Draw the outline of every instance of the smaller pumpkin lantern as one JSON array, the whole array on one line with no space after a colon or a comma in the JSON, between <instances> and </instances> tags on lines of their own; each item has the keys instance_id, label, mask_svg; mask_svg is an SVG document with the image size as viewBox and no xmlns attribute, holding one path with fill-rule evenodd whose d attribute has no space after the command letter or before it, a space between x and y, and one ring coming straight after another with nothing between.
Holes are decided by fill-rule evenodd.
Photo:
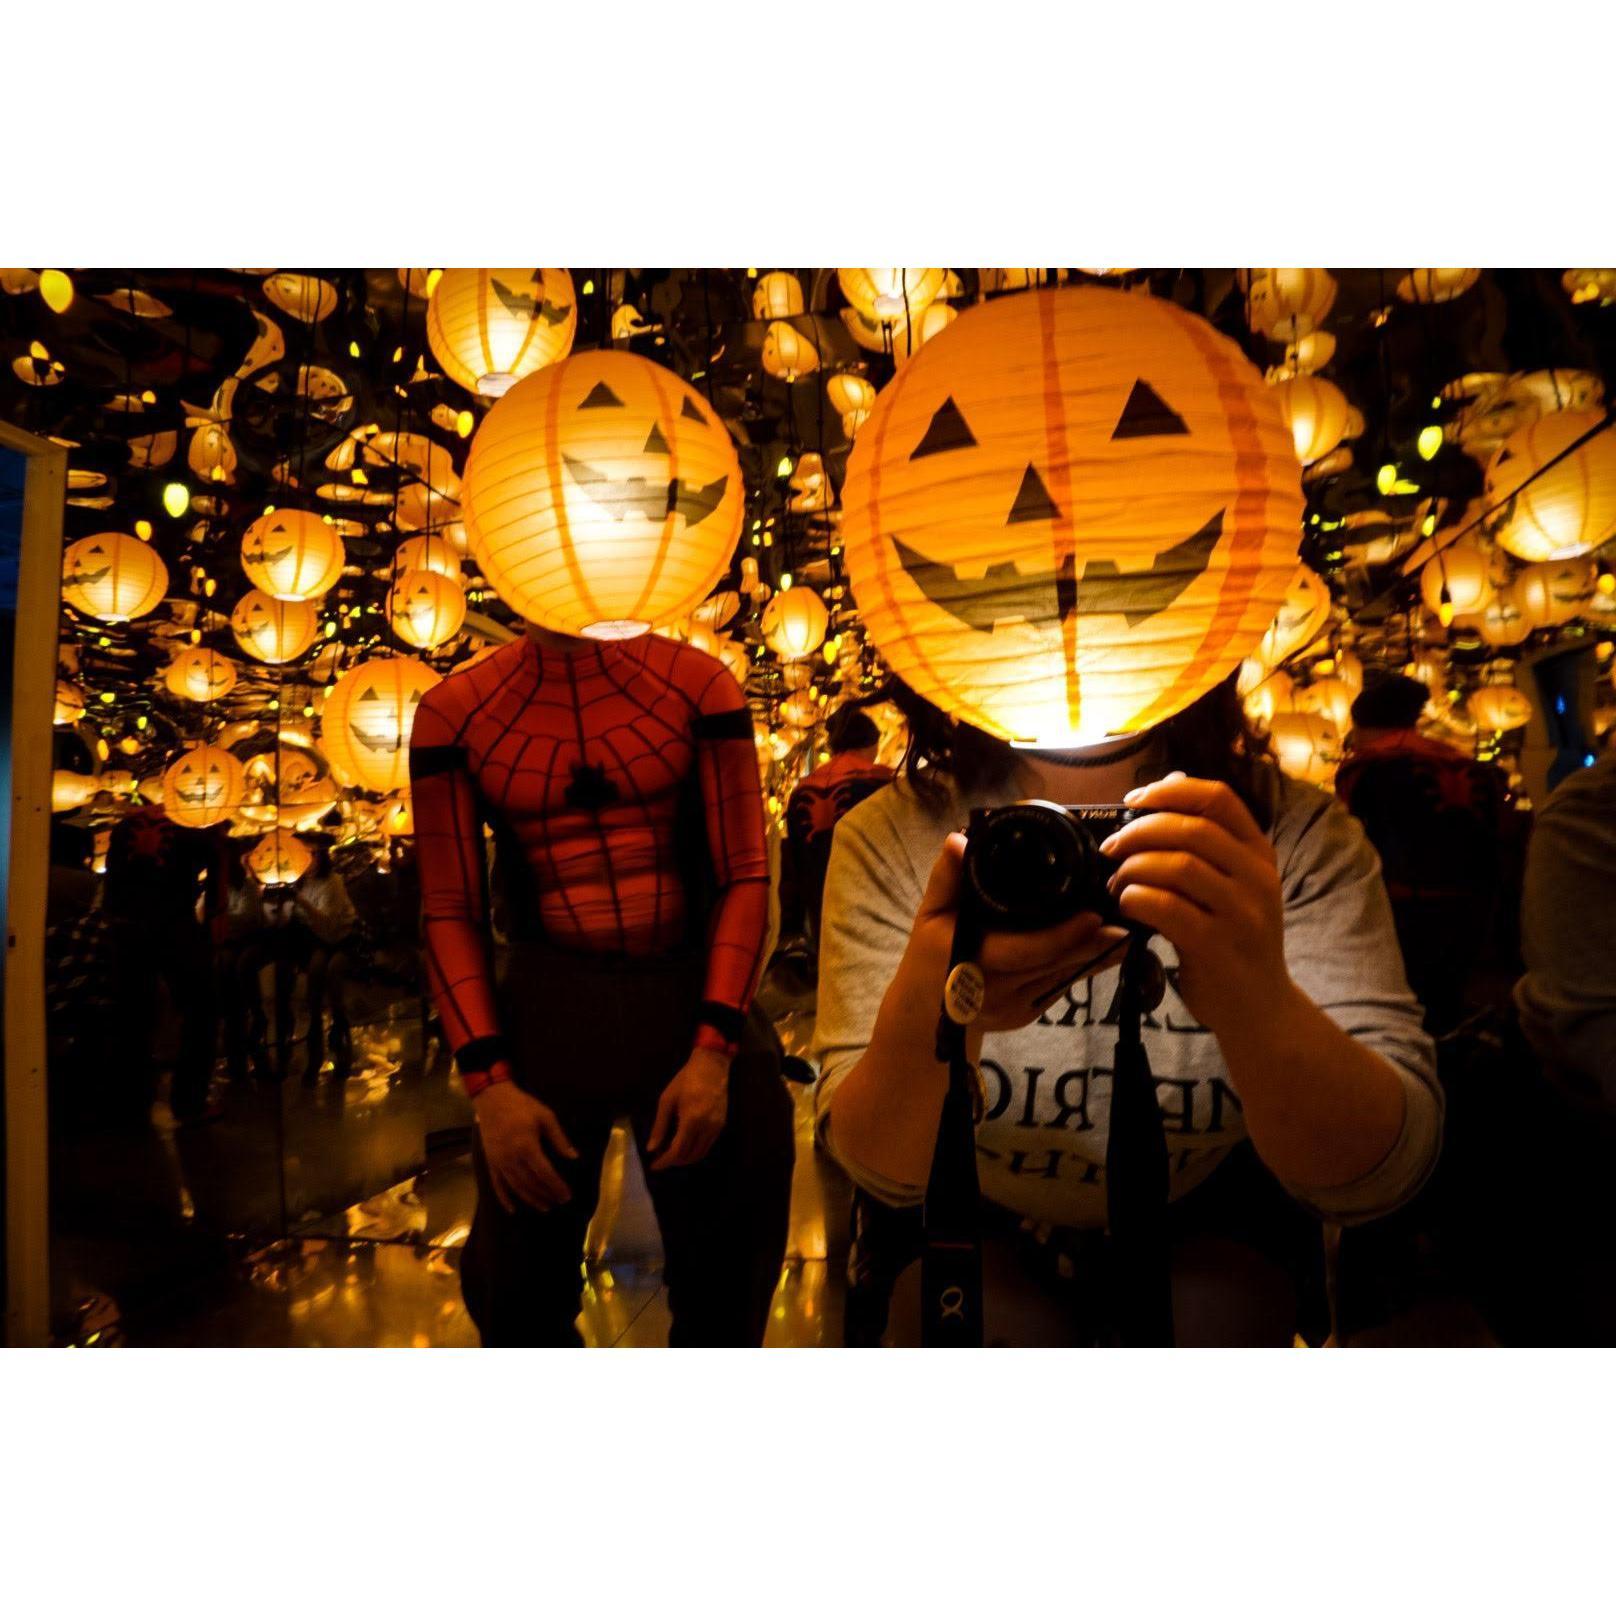
<instances>
[{"instance_id":1,"label":"smaller pumpkin lantern","mask_svg":"<svg viewBox=\"0 0 1616 1616\"><path fill-rule=\"evenodd\" d=\"M319 277L282 271L269 275L263 282L264 295L281 311L306 324L319 323L335 311L338 301L337 289L331 283Z\"/></svg>"},{"instance_id":2,"label":"smaller pumpkin lantern","mask_svg":"<svg viewBox=\"0 0 1616 1616\"><path fill-rule=\"evenodd\" d=\"M420 649L430 650L444 644L459 632L466 614L466 598L459 582L438 572L421 569L400 574L393 583L387 596L387 610L394 632L407 643Z\"/></svg>"},{"instance_id":3,"label":"smaller pumpkin lantern","mask_svg":"<svg viewBox=\"0 0 1616 1616\"><path fill-rule=\"evenodd\" d=\"M837 270L838 282L850 305L867 321L885 323L914 319L939 295L945 282L946 270L941 268L854 268Z\"/></svg>"},{"instance_id":4,"label":"smaller pumpkin lantern","mask_svg":"<svg viewBox=\"0 0 1616 1616\"><path fill-rule=\"evenodd\" d=\"M322 745L334 775L343 784L381 793L392 793L409 786L408 741L420 700L441 679L430 667L412 657L387 657L361 662L340 677L326 699L321 719Z\"/></svg>"},{"instance_id":5,"label":"smaller pumpkin lantern","mask_svg":"<svg viewBox=\"0 0 1616 1616\"><path fill-rule=\"evenodd\" d=\"M828 611L817 593L806 586L798 585L781 592L770 601L763 614L761 624L764 641L772 651L786 661L797 661L811 656L823 642L829 623Z\"/></svg>"},{"instance_id":6,"label":"smaller pumpkin lantern","mask_svg":"<svg viewBox=\"0 0 1616 1616\"><path fill-rule=\"evenodd\" d=\"M222 698L234 688L237 680L237 668L231 659L204 645L183 649L175 655L165 673L165 683L171 693L183 699L200 703Z\"/></svg>"},{"instance_id":7,"label":"smaller pumpkin lantern","mask_svg":"<svg viewBox=\"0 0 1616 1616\"><path fill-rule=\"evenodd\" d=\"M1589 611L1595 595L1598 576L1597 564L1588 556L1568 560L1543 562L1524 568L1511 584L1511 592L1528 624L1533 628L1555 627Z\"/></svg>"},{"instance_id":8,"label":"smaller pumpkin lantern","mask_svg":"<svg viewBox=\"0 0 1616 1616\"><path fill-rule=\"evenodd\" d=\"M764 370L770 375L790 383L818 371L820 360L817 348L810 338L786 321L774 320L767 326L762 347L762 362Z\"/></svg>"},{"instance_id":9,"label":"smaller pumpkin lantern","mask_svg":"<svg viewBox=\"0 0 1616 1616\"><path fill-rule=\"evenodd\" d=\"M1326 677L1294 691L1294 711L1318 715L1327 720L1341 737L1347 736L1353 726L1351 711L1357 692L1345 681L1336 677Z\"/></svg>"},{"instance_id":10,"label":"smaller pumpkin lantern","mask_svg":"<svg viewBox=\"0 0 1616 1616\"><path fill-rule=\"evenodd\" d=\"M895 322L892 332L892 352L897 365L902 366L924 343L937 335L957 317L958 311L947 303L933 302L917 317Z\"/></svg>"},{"instance_id":11,"label":"smaller pumpkin lantern","mask_svg":"<svg viewBox=\"0 0 1616 1616\"><path fill-rule=\"evenodd\" d=\"M209 482L228 484L234 482L234 473L238 460L237 453L226 428L218 422L208 422L196 429L192 436L187 455L188 464L198 476Z\"/></svg>"},{"instance_id":12,"label":"smaller pumpkin lantern","mask_svg":"<svg viewBox=\"0 0 1616 1616\"><path fill-rule=\"evenodd\" d=\"M1341 738L1332 722L1316 713L1291 712L1277 714L1270 724L1269 732L1276 759L1282 771L1293 778L1317 785L1327 785L1331 780L1342 758Z\"/></svg>"},{"instance_id":13,"label":"smaller pumpkin lantern","mask_svg":"<svg viewBox=\"0 0 1616 1616\"><path fill-rule=\"evenodd\" d=\"M1499 733L1525 725L1531 719L1532 707L1529 697L1513 685L1499 684L1480 687L1470 694L1468 705L1470 714L1480 729Z\"/></svg>"},{"instance_id":14,"label":"smaller pumpkin lantern","mask_svg":"<svg viewBox=\"0 0 1616 1616\"><path fill-rule=\"evenodd\" d=\"M346 559L343 541L333 526L314 513L295 509L275 509L255 519L246 529L241 542L242 567L250 582L277 600L308 601L327 593L340 575Z\"/></svg>"},{"instance_id":15,"label":"smaller pumpkin lantern","mask_svg":"<svg viewBox=\"0 0 1616 1616\"><path fill-rule=\"evenodd\" d=\"M1291 432L1298 460L1304 465L1310 465L1330 454L1344 439L1349 421L1350 406L1346 397L1335 384L1321 377L1309 375L1292 377L1276 384L1274 390L1282 417Z\"/></svg>"},{"instance_id":16,"label":"smaller pumpkin lantern","mask_svg":"<svg viewBox=\"0 0 1616 1616\"><path fill-rule=\"evenodd\" d=\"M1287 589L1284 601L1270 626L1265 632L1255 654L1260 661L1269 667L1275 667L1297 652L1312 644L1328 622L1331 608L1329 592L1324 580L1304 565L1299 567Z\"/></svg>"},{"instance_id":17,"label":"smaller pumpkin lantern","mask_svg":"<svg viewBox=\"0 0 1616 1616\"><path fill-rule=\"evenodd\" d=\"M724 629L736 616L740 608L740 598L738 593L732 590L721 590L710 596L693 610L692 615L694 620L705 623L716 631Z\"/></svg>"},{"instance_id":18,"label":"smaller pumpkin lantern","mask_svg":"<svg viewBox=\"0 0 1616 1616\"><path fill-rule=\"evenodd\" d=\"M1524 610L1517 590L1511 585L1495 589L1474 619L1467 621L1487 644L1496 647L1506 647L1520 644L1530 636L1534 625Z\"/></svg>"},{"instance_id":19,"label":"smaller pumpkin lantern","mask_svg":"<svg viewBox=\"0 0 1616 1616\"><path fill-rule=\"evenodd\" d=\"M1424 566L1421 573L1421 592L1427 608L1446 621L1480 613L1494 592L1490 557L1477 546L1461 541L1443 546Z\"/></svg>"},{"instance_id":20,"label":"smaller pumpkin lantern","mask_svg":"<svg viewBox=\"0 0 1616 1616\"><path fill-rule=\"evenodd\" d=\"M245 798L246 782L244 767L234 754L221 747L201 744L186 751L164 772L164 811L177 824L190 828L207 828L224 822L236 812Z\"/></svg>"},{"instance_id":21,"label":"smaller pumpkin lantern","mask_svg":"<svg viewBox=\"0 0 1616 1616\"><path fill-rule=\"evenodd\" d=\"M392 571L396 575L418 570L431 571L459 583L461 579L460 554L450 540L441 533L427 532L401 541L395 550L392 561Z\"/></svg>"},{"instance_id":22,"label":"smaller pumpkin lantern","mask_svg":"<svg viewBox=\"0 0 1616 1616\"><path fill-rule=\"evenodd\" d=\"M146 615L161 602L167 591L169 579L166 566L155 550L130 534L106 531L70 543L63 556L63 595L67 603L82 613L106 622L124 622Z\"/></svg>"},{"instance_id":23,"label":"smaller pumpkin lantern","mask_svg":"<svg viewBox=\"0 0 1616 1616\"><path fill-rule=\"evenodd\" d=\"M786 271L774 271L760 277L753 293L753 314L757 320L772 320L789 319L805 313L805 302L801 284L795 275Z\"/></svg>"},{"instance_id":24,"label":"smaller pumpkin lantern","mask_svg":"<svg viewBox=\"0 0 1616 1616\"><path fill-rule=\"evenodd\" d=\"M319 608L311 602L277 600L261 590L255 588L242 597L231 615L231 627L237 642L246 653L260 661L274 665L285 664L302 655L313 643L319 628Z\"/></svg>"},{"instance_id":25,"label":"smaller pumpkin lantern","mask_svg":"<svg viewBox=\"0 0 1616 1616\"><path fill-rule=\"evenodd\" d=\"M83 716L86 705L85 695L79 687L67 681L57 679L53 713L53 726L69 726L78 722Z\"/></svg>"},{"instance_id":26,"label":"smaller pumpkin lantern","mask_svg":"<svg viewBox=\"0 0 1616 1616\"><path fill-rule=\"evenodd\" d=\"M1479 268L1417 268L1411 270L1398 281L1396 295L1405 302L1430 305L1449 302L1464 294L1478 282L1481 272Z\"/></svg>"},{"instance_id":27,"label":"smaller pumpkin lantern","mask_svg":"<svg viewBox=\"0 0 1616 1616\"><path fill-rule=\"evenodd\" d=\"M287 886L293 884L311 869L314 861L312 850L297 836L287 831L276 829L268 833L249 850L244 861L249 872L264 886Z\"/></svg>"},{"instance_id":28,"label":"smaller pumpkin lantern","mask_svg":"<svg viewBox=\"0 0 1616 1616\"><path fill-rule=\"evenodd\" d=\"M1569 559L1587 553L1616 535L1616 429L1601 428L1604 417L1593 410L1567 409L1553 412L1510 436L1497 451L1487 467L1485 497L1489 507L1508 501L1497 540L1508 552L1527 562ZM1589 432L1595 434L1574 450L1570 447Z\"/></svg>"},{"instance_id":29,"label":"smaller pumpkin lantern","mask_svg":"<svg viewBox=\"0 0 1616 1616\"><path fill-rule=\"evenodd\" d=\"M564 269L445 269L433 290L427 308L427 336L430 349L446 374L460 386L486 397L500 398L519 380L566 357L572 349L577 320L577 302L570 274Z\"/></svg>"}]
</instances>

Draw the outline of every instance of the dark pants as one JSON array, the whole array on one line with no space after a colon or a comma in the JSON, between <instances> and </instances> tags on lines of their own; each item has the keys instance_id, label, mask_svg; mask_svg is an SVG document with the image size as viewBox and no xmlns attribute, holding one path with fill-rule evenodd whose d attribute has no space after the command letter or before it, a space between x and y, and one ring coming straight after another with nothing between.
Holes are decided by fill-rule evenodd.
<instances>
[{"instance_id":1,"label":"dark pants","mask_svg":"<svg viewBox=\"0 0 1616 1616\"><path fill-rule=\"evenodd\" d=\"M474 1223L462 1254L461 1277L466 1304L486 1346L577 1346L584 1235L598 1198L602 1162L612 1123L627 1116L643 1158L659 1095L689 1056L705 963L699 957L599 962L521 945L512 950L502 994L504 1024L519 1085L552 1107L579 1155L575 1161L550 1157L573 1192L570 1201L545 1214L523 1206L508 1214L493 1195L480 1145L473 1151L479 1194ZM762 1340L786 1245L793 1152L792 1107L772 1054L744 1043L731 1068L726 1126L708 1155L693 1165L646 1173L662 1240L673 1346L756 1346Z\"/></svg>"},{"instance_id":2,"label":"dark pants","mask_svg":"<svg viewBox=\"0 0 1616 1616\"><path fill-rule=\"evenodd\" d=\"M211 954L207 933L196 923L131 927L127 937L124 981L130 1057L140 1071L138 1102L141 1117L150 1109L158 1074L154 1053L158 1034L159 986L165 987L180 1024L179 1044L174 1063L170 1100L174 1115L183 1121L202 1115L209 1094L217 1027Z\"/></svg>"}]
</instances>

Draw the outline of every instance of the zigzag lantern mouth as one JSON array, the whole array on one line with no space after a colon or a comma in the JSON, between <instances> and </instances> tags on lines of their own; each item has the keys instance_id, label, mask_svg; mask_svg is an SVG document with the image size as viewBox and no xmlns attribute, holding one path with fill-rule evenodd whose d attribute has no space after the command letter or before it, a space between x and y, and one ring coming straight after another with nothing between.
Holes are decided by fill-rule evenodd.
<instances>
[{"instance_id":1,"label":"zigzag lantern mouth","mask_svg":"<svg viewBox=\"0 0 1616 1616\"><path fill-rule=\"evenodd\" d=\"M728 475L693 489L676 477L664 483L643 477L614 478L591 463L563 452L562 458L574 485L617 522L632 514L657 524L675 513L683 517L687 526L696 526L716 510L727 492Z\"/></svg>"}]
</instances>

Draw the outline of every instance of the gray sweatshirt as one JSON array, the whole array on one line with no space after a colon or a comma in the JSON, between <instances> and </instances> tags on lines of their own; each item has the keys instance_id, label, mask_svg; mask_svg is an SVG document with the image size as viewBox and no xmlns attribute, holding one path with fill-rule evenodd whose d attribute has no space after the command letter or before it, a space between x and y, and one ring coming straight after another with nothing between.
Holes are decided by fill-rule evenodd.
<instances>
[{"instance_id":1,"label":"gray sweatshirt","mask_svg":"<svg viewBox=\"0 0 1616 1616\"><path fill-rule=\"evenodd\" d=\"M1431 1045L1406 979L1377 859L1358 822L1326 793L1282 779L1271 836L1282 876L1286 961L1295 983L1337 1024L1388 1060L1403 1078L1406 1106L1401 1135L1383 1160L1356 1182L1323 1191L1286 1188L1326 1218L1351 1224L1384 1215L1410 1198L1429 1173L1439 1153L1444 1108ZM1105 1220L1104 1172L1116 1027L1106 1022L1120 978L1114 968L1075 985L1034 1024L1021 1030L985 1035L982 1061L988 1108L977 1135L981 1189L989 1199L1023 1216L1064 1227L1101 1227ZM829 1121L829 1098L867 1047L882 999L899 963L932 866L949 831L965 826L970 807L1015 800L1012 791L965 800L955 791L935 810L900 780L851 810L836 829L825 892L815 1044L820 1067L816 1106L820 1138L861 1186L891 1204L915 1204L923 1187L895 1184L837 1152ZM1159 936L1150 943L1166 967L1167 993L1142 1033L1165 1123L1174 1198L1205 1180L1245 1133L1243 1113L1215 1038L1190 1015L1176 989L1177 954Z\"/></svg>"},{"instance_id":2,"label":"gray sweatshirt","mask_svg":"<svg viewBox=\"0 0 1616 1616\"><path fill-rule=\"evenodd\" d=\"M1521 1026L1552 1078L1577 1100L1616 1109L1616 754L1566 779L1550 796L1538 816L1529 848L1522 911L1522 951L1527 972L1514 989Z\"/></svg>"}]
</instances>

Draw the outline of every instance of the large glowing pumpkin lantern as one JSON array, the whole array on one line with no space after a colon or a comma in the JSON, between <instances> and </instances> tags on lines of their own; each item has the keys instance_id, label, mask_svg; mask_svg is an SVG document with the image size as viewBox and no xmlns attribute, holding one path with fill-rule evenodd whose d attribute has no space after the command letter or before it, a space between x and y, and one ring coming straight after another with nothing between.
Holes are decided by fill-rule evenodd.
<instances>
[{"instance_id":1,"label":"large glowing pumpkin lantern","mask_svg":"<svg viewBox=\"0 0 1616 1616\"><path fill-rule=\"evenodd\" d=\"M1294 576L1302 500L1293 440L1259 371L1206 323L1164 300L1090 287L1032 292L973 307L925 345L880 394L848 460L843 534L852 587L870 637L895 673L946 712L985 731L1029 746L1068 747L1154 726L1211 689L1258 645Z\"/></svg>"},{"instance_id":2,"label":"large glowing pumpkin lantern","mask_svg":"<svg viewBox=\"0 0 1616 1616\"><path fill-rule=\"evenodd\" d=\"M168 767L163 778L163 804L166 815L176 823L189 828L208 828L229 819L243 802L247 790L244 765L226 748L201 744L185 751Z\"/></svg>"},{"instance_id":3,"label":"large glowing pumpkin lantern","mask_svg":"<svg viewBox=\"0 0 1616 1616\"><path fill-rule=\"evenodd\" d=\"M420 660L408 656L370 659L353 667L338 680L326 698L321 718L322 748L339 783L381 793L392 793L409 787L408 750L413 723L422 695L440 681L440 676Z\"/></svg>"},{"instance_id":4,"label":"large glowing pumpkin lantern","mask_svg":"<svg viewBox=\"0 0 1616 1616\"><path fill-rule=\"evenodd\" d=\"M500 397L522 378L565 356L571 349L577 322L577 305L571 277L565 269L450 269L444 270L431 295L427 310L427 339L433 354L450 378L463 387L487 397Z\"/></svg>"},{"instance_id":5,"label":"large glowing pumpkin lantern","mask_svg":"<svg viewBox=\"0 0 1616 1616\"><path fill-rule=\"evenodd\" d=\"M623 638L688 616L724 575L740 532L744 499L741 471L729 433L708 402L669 370L628 352L589 350L550 366L518 384L494 406L474 436L463 479L462 501L471 555L496 592L526 620L562 634Z\"/></svg>"}]
</instances>

